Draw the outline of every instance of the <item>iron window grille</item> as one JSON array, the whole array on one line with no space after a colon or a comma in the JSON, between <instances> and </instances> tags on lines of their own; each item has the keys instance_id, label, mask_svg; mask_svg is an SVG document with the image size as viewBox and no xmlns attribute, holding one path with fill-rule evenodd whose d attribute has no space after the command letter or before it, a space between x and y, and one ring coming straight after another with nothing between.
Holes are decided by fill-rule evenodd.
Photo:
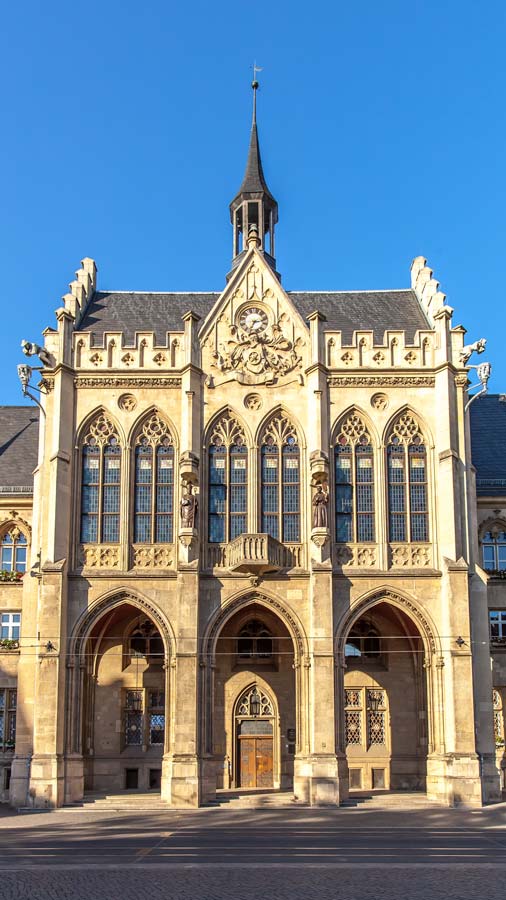
<instances>
[{"instance_id":1,"label":"iron window grille","mask_svg":"<svg viewBox=\"0 0 506 900\"><path fill-rule=\"evenodd\" d=\"M347 746L359 746L366 750L379 746L385 746L387 742L386 725L387 704L385 691L381 689L361 688L345 689L345 740Z\"/></svg>"},{"instance_id":2,"label":"iron window grille","mask_svg":"<svg viewBox=\"0 0 506 900\"><path fill-rule=\"evenodd\" d=\"M0 688L0 751L13 751L15 747L16 727L17 692L16 689Z\"/></svg>"}]
</instances>

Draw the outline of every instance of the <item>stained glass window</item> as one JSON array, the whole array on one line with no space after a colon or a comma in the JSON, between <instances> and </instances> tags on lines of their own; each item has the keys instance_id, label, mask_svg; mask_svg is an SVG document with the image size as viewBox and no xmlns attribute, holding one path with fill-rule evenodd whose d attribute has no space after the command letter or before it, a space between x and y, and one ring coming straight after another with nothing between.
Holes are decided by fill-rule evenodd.
<instances>
[{"instance_id":1,"label":"stained glass window","mask_svg":"<svg viewBox=\"0 0 506 900\"><path fill-rule=\"evenodd\" d=\"M427 457L425 445L417 423L413 417L404 413L394 424L387 448L388 511L389 515L389 540L394 543L399 542L425 542L429 541L427 470Z\"/></svg>"},{"instance_id":2,"label":"stained glass window","mask_svg":"<svg viewBox=\"0 0 506 900\"><path fill-rule=\"evenodd\" d=\"M226 413L216 424L213 430L209 447L209 476L208 525L209 541L215 543L224 543L234 539L247 531L248 453L243 430L237 421L230 413Z\"/></svg>"},{"instance_id":3,"label":"stained glass window","mask_svg":"<svg viewBox=\"0 0 506 900\"><path fill-rule=\"evenodd\" d=\"M336 537L336 541L341 543L354 542L373 542L375 538L374 469L374 459L370 436L362 419L355 412L347 418L341 427L334 452L335 469Z\"/></svg>"},{"instance_id":4,"label":"stained glass window","mask_svg":"<svg viewBox=\"0 0 506 900\"><path fill-rule=\"evenodd\" d=\"M271 421L265 432L261 447L261 531L284 543L300 543L300 452L296 434L294 428L285 417L279 417Z\"/></svg>"},{"instance_id":5,"label":"stained glass window","mask_svg":"<svg viewBox=\"0 0 506 900\"><path fill-rule=\"evenodd\" d=\"M173 539L174 455L173 443L168 427L157 413L153 413L144 425L138 438L135 453L134 527L134 543L171 543Z\"/></svg>"},{"instance_id":6,"label":"stained glass window","mask_svg":"<svg viewBox=\"0 0 506 900\"><path fill-rule=\"evenodd\" d=\"M115 543L119 542L121 477L121 449L115 427L104 414L100 414L92 423L82 445L81 506L81 542L86 543Z\"/></svg>"}]
</instances>

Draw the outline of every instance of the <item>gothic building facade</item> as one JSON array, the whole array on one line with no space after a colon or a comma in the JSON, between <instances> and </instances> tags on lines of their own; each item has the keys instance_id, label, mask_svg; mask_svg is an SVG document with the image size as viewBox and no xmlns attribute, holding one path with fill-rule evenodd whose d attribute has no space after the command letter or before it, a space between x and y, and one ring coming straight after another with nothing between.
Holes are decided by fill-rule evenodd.
<instances>
[{"instance_id":1,"label":"gothic building facade","mask_svg":"<svg viewBox=\"0 0 506 900\"><path fill-rule=\"evenodd\" d=\"M94 260L85 259L43 339L40 412L34 407L3 407L0 419L0 539L2 558L0 590L0 797L17 806L57 806L81 799L86 791L157 790L175 806L195 806L212 800L220 789L285 789L309 804L339 804L353 789L419 790L443 804L478 804L501 797L506 671L501 655L506 629L506 473L500 470L506 436L506 407L498 396L480 399L466 412L470 371L464 335L423 257L413 260L410 286L396 291L302 292L284 290L275 262L276 201L265 183L254 116L244 182L230 205L234 261L222 293L144 293L99 291ZM500 454L481 435L489 428L495 433ZM471 447L470 412L477 422Z\"/></svg>"}]
</instances>

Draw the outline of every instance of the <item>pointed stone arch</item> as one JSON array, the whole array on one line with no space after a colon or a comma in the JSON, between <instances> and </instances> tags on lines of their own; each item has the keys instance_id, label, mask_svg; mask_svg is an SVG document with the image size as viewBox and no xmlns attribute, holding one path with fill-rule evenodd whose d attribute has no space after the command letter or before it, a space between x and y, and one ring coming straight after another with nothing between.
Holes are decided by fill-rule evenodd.
<instances>
[{"instance_id":1,"label":"pointed stone arch","mask_svg":"<svg viewBox=\"0 0 506 900\"><path fill-rule=\"evenodd\" d=\"M434 450L434 440L430 429L426 421L422 415L410 405L406 404L395 411L390 417L383 431L383 445L387 446L392 435L397 434L405 443L409 443L416 435L420 436L427 449Z\"/></svg>"},{"instance_id":2,"label":"pointed stone arch","mask_svg":"<svg viewBox=\"0 0 506 900\"><path fill-rule=\"evenodd\" d=\"M301 424L297 417L280 404L267 413L260 422L255 435L255 446L260 447L269 429L274 429L273 434L277 435L280 442L291 433L295 436L301 450L306 449L306 444L304 432Z\"/></svg>"},{"instance_id":3,"label":"pointed stone arch","mask_svg":"<svg viewBox=\"0 0 506 900\"><path fill-rule=\"evenodd\" d=\"M92 428L97 430L97 432L101 430L104 437L115 432L122 447L126 447L126 436L120 423L114 414L101 405L90 412L82 421L77 428L76 433L76 449L80 449L88 434Z\"/></svg>"},{"instance_id":4,"label":"pointed stone arch","mask_svg":"<svg viewBox=\"0 0 506 900\"><path fill-rule=\"evenodd\" d=\"M239 437L243 440L248 448L252 447L252 436L249 428L242 416L230 406L225 406L212 417L206 427L204 437L204 444L203 449L206 451L210 443L217 439L223 441L227 446L235 441Z\"/></svg>"},{"instance_id":5,"label":"pointed stone arch","mask_svg":"<svg viewBox=\"0 0 506 900\"><path fill-rule=\"evenodd\" d=\"M375 426L370 416L357 405L351 405L338 416L333 425L331 431L331 446L335 445L344 426L348 426L345 433L350 439L354 443L360 439L361 435L365 433L369 435L371 444L376 449L379 445L379 435Z\"/></svg>"},{"instance_id":6,"label":"pointed stone arch","mask_svg":"<svg viewBox=\"0 0 506 900\"><path fill-rule=\"evenodd\" d=\"M378 588L358 599L347 612L338 624L335 635L336 660L343 663L346 640L351 629L358 619L374 607L381 603L389 604L403 611L412 621L420 632L428 658L441 655L441 645L439 636L433 623L426 611L421 609L413 599L393 588L392 587Z\"/></svg>"},{"instance_id":7,"label":"pointed stone arch","mask_svg":"<svg viewBox=\"0 0 506 900\"><path fill-rule=\"evenodd\" d=\"M148 427L150 432L149 437L155 438L169 437L175 449L177 449L179 442L179 436L174 424L166 414L159 409L156 405L153 405L139 415L133 424L128 435L128 443L130 447L133 447L143 431Z\"/></svg>"}]
</instances>

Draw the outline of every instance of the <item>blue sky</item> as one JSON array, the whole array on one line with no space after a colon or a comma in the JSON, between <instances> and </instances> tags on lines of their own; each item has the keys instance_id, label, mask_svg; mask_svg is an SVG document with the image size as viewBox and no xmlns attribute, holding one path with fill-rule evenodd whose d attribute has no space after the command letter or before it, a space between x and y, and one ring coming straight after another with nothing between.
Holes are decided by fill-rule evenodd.
<instances>
[{"instance_id":1,"label":"blue sky","mask_svg":"<svg viewBox=\"0 0 506 900\"><path fill-rule=\"evenodd\" d=\"M251 63L263 66L258 103L261 147L268 185L278 200L277 259L286 289L327 290L400 288L408 286L411 259L425 255L455 311L454 322L468 328L468 339L489 338L485 357L493 363L490 391L506 392L506 359L504 354L505 140L506 4L501 0L478 4L462 0L331 2L173 2L118 0L28 2L4 7L0 71L3 88L0 163L3 176L0 232L3 379L0 403L22 403L15 367L21 361L20 338L39 341L83 256L97 260L100 288L124 290L221 290L230 261L231 241L228 206L242 179L251 117Z\"/></svg>"}]
</instances>

